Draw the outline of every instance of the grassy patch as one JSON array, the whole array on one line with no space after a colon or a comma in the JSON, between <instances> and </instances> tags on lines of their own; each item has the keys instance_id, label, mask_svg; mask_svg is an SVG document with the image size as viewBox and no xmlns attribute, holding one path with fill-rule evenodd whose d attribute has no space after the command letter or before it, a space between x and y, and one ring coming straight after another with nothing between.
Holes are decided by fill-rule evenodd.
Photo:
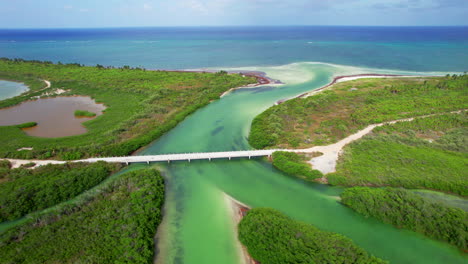
<instances>
[{"instance_id":1,"label":"grassy patch","mask_svg":"<svg viewBox=\"0 0 468 264\"><path fill-rule=\"evenodd\" d=\"M29 213L44 209L68 200L89 189L98 184L103 180L119 169L121 166L117 164L110 164L102 162L91 164L73 163L62 165L50 165L42 166L34 170L27 169L27 167L14 169L3 169L3 180L0 184L0 222L19 218Z\"/></svg>"},{"instance_id":2,"label":"grassy patch","mask_svg":"<svg viewBox=\"0 0 468 264\"><path fill-rule=\"evenodd\" d=\"M0 253L3 262L10 263L149 263L153 260L154 242L153 238L162 217L161 209L164 199L164 180L157 171L149 169L136 171L124 174L92 199L81 205L68 205L59 212L54 212L40 217L21 226L12 229L0 234Z\"/></svg>"},{"instance_id":3,"label":"grassy patch","mask_svg":"<svg viewBox=\"0 0 468 264\"><path fill-rule=\"evenodd\" d=\"M6 160L0 160L0 168L5 168L9 169L11 168L11 164L10 161Z\"/></svg>"},{"instance_id":4,"label":"grassy patch","mask_svg":"<svg viewBox=\"0 0 468 264\"><path fill-rule=\"evenodd\" d=\"M28 122L26 123L20 124L18 125L13 126L20 129L26 128L29 128L37 126L37 122Z\"/></svg>"},{"instance_id":5,"label":"grassy patch","mask_svg":"<svg viewBox=\"0 0 468 264\"><path fill-rule=\"evenodd\" d=\"M467 136L466 114L453 114L417 119L411 122L403 122L392 125L387 125L377 129L370 135L347 146L337 165L337 172L327 175L330 184L349 186L385 186L402 187L414 189L430 189L467 196L468 177L466 173L467 156L466 147ZM454 134L466 135L461 138L455 137ZM432 142L427 139L429 134L432 138Z\"/></svg>"},{"instance_id":6,"label":"grassy patch","mask_svg":"<svg viewBox=\"0 0 468 264\"><path fill-rule=\"evenodd\" d=\"M282 171L288 174L304 179L308 180L312 180L323 177L323 175L320 171L311 169L311 165L306 162L307 158L302 155L296 153L290 152L277 151L272 154L273 162L273 166Z\"/></svg>"},{"instance_id":7,"label":"grassy patch","mask_svg":"<svg viewBox=\"0 0 468 264\"><path fill-rule=\"evenodd\" d=\"M322 231L311 225L296 221L273 209L265 208L256 208L249 211L239 224L239 239L247 248L250 255L261 263L277 264L322 263L387 263L382 260L370 255L365 251L353 243L353 241L337 233Z\"/></svg>"},{"instance_id":8,"label":"grassy patch","mask_svg":"<svg viewBox=\"0 0 468 264\"><path fill-rule=\"evenodd\" d=\"M84 110L76 110L74 113L75 116L78 117L95 117L96 115L96 113L91 112Z\"/></svg>"},{"instance_id":9,"label":"grassy patch","mask_svg":"<svg viewBox=\"0 0 468 264\"><path fill-rule=\"evenodd\" d=\"M418 195L403 189L381 188L355 187L345 190L342 194L342 203L367 217L372 216L386 223L391 224L399 228L403 228L418 232L435 239L447 242L465 251L468 251L468 213L458 208L447 207L445 204L433 202L423 198Z\"/></svg>"},{"instance_id":10,"label":"grassy patch","mask_svg":"<svg viewBox=\"0 0 468 264\"><path fill-rule=\"evenodd\" d=\"M24 168L31 168L37 165L35 164L37 163L32 162L28 162L30 163L23 164L19 167Z\"/></svg>"},{"instance_id":11,"label":"grassy patch","mask_svg":"<svg viewBox=\"0 0 468 264\"><path fill-rule=\"evenodd\" d=\"M265 148L269 147L282 148L304 148L316 145L324 145L333 143L371 124L398 119L452 111L468 108L468 75L432 78L368 79L363 79L336 84L331 89L307 98L298 98L270 108L255 118L253 122L249 137L249 143L256 148Z\"/></svg>"},{"instance_id":12,"label":"grassy patch","mask_svg":"<svg viewBox=\"0 0 468 264\"><path fill-rule=\"evenodd\" d=\"M149 71L142 69L120 68L86 67L76 64L61 65L44 62L0 59L0 79L21 81L30 86L31 90L20 96L0 101L0 107L10 106L45 93L43 80L49 80L52 84L51 90L59 88L70 90L69 95L89 95L98 102L106 105L106 114L85 122L88 132L82 135L51 139L27 136L17 127L0 127L0 133L6 140L0 142L0 157L19 158L27 159L34 158L48 158L53 157L68 160L96 156L118 156L127 155L156 139L174 127L186 117L201 107L218 98L224 92L231 88L257 82L254 77L243 77L238 74L181 72ZM15 150L26 145L34 148L32 152L19 152Z\"/></svg>"}]
</instances>

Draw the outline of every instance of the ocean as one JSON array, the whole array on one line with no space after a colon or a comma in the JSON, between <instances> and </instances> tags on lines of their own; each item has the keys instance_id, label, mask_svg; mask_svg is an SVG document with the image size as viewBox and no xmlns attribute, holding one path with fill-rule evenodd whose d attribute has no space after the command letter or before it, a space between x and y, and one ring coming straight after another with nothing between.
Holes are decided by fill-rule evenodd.
<instances>
[{"instance_id":1,"label":"ocean","mask_svg":"<svg viewBox=\"0 0 468 264\"><path fill-rule=\"evenodd\" d=\"M69 63L76 62L88 65L141 66L151 69L195 69L207 67L230 67L283 65L299 62L321 62L364 67L418 71L468 71L468 27L362 27L298 26L296 27L186 27L164 28L123 28L101 29L0 29L0 57L32 59Z\"/></svg>"}]
</instances>

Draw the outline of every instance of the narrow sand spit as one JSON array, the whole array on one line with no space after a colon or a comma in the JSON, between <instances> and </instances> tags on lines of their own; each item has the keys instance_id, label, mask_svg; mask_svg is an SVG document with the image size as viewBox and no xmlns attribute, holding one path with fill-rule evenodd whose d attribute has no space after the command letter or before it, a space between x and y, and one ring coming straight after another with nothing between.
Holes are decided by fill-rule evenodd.
<instances>
[{"instance_id":1,"label":"narrow sand spit","mask_svg":"<svg viewBox=\"0 0 468 264\"><path fill-rule=\"evenodd\" d=\"M222 94L220 97L221 98L235 90L249 88L253 88L261 86L270 85L270 86L277 85L282 85L281 81L271 79L271 78L265 76L265 74L261 72L239 72L239 73L244 75L245 76L253 77L257 79L257 83L244 86L240 87L232 88Z\"/></svg>"},{"instance_id":2,"label":"narrow sand spit","mask_svg":"<svg viewBox=\"0 0 468 264\"><path fill-rule=\"evenodd\" d=\"M302 94L289 98L280 100L275 103L275 105L277 105L286 102L286 101L298 98L306 98L310 96L312 96L323 91L331 88L334 84L342 82L349 81L366 78L413 78L434 77L438 77L436 76L428 76L406 75L402 75L382 74L357 74L355 75L337 76L328 84L324 86Z\"/></svg>"},{"instance_id":3,"label":"narrow sand spit","mask_svg":"<svg viewBox=\"0 0 468 264\"><path fill-rule=\"evenodd\" d=\"M225 193L224 194L224 198L226 203L228 207L231 211L230 213L235 226L235 231L237 243L238 253L241 258L241 264L256 264L257 262L251 258L251 257L248 253L246 248L239 242L237 238L238 230L238 225L239 223L242 219L244 215L251 208L246 205L236 200Z\"/></svg>"}]
</instances>

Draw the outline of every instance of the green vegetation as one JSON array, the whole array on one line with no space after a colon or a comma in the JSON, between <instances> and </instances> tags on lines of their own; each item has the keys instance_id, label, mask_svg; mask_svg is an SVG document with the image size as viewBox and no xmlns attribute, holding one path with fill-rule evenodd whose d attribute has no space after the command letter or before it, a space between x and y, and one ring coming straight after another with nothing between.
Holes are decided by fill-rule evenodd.
<instances>
[{"instance_id":1,"label":"green vegetation","mask_svg":"<svg viewBox=\"0 0 468 264\"><path fill-rule=\"evenodd\" d=\"M0 168L7 168L7 169L11 168L11 164L10 161L6 160L0 160Z\"/></svg>"},{"instance_id":2,"label":"green vegetation","mask_svg":"<svg viewBox=\"0 0 468 264\"><path fill-rule=\"evenodd\" d=\"M70 199L98 184L113 173L118 170L121 166L117 164L110 164L102 162L92 164L78 163L73 163L61 165L47 165L31 170L25 168L9 169L9 166L1 165L0 170L3 175L0 185L0 222L8 220L13 220L32 212L47 208Z\"/></svg>"},{"instance_id":3,"label":"green vegetation","mask_svg":"<svg viewBox=\"0 0 468 264\"><path fill-rule=\"evenodd\" d=\"M20 125L15 125L15 127L20 129L33 127L36 126L37 126L37 122L26 122L28 123L18 124Z\"/></svg>"},{"instance_id":4,"label":"green vegetation","mask_svg":"<svg viewBox=\"0 0 468 264\"><path fill-rule=\"evenodd\" d=\"M320 171L316 170L312 170L310 165L306 162L307 158L302 155L296 153L290 152L277 151L272 154L273 162L273 166L282 171L288 174L304 179L308 180L312 180L323 177L323 175Z\"/></svg>"},{"instance_id":5,"label":"green vegetation","mask_svg":"<svg viewBox=\"0 0 468 264\"><path fill-rule=\"evenodd\" d=\"M87 95L106 105L106 113L84 123L88 130L87 134L60 138L41 138L28 136L15 126L0 127L0 134L7 139L0 143L0 157L19 158L25 159L54 157L69 160L93 156L117 156L126 155L148 144L174 127L186 117L201 107L218 98L224 92L231 88L257 82L254 77L243 77L239 74L149 71L144 69L92 67L85 67L78 64L63 65L46 62L0 59L0 79L21 81L30 86L30 91L20 96L0 101L0 107L10 106L47 92L42 80L49 80L52 84L50 90L61 88L71 91L66 95ZM24 146L31 146L34 150L27 152L19 152L15 150Z\"/></svg>"},{"instance_id":6,"label":"green vegetation","mask_svg":"<svg viewBox=\"0 0 468 264\"><path fill-rule=\"evenodd\" d=\"M372 216L386 223L391 224L399 228L403 228L424 234L429 237L447 242L465 251L468 251L468 213L460 209L449 207L441 203L432 202L404 189L382 188L354 187L345 190L342 194L342 203L348 206L367 217Z\"/></svg>"},{"instance_id":7,"label":"green vegetation","mask_svg":"<svg viewBox=\"0 0 468 264\"><path fill-rule=\"evenodd\" d=\"M265 208L257 208L249 211L239 224L239 239L247 248L250 255L256 260L262 263L276 264L315 263L352 263L356 264L361 263L386 263L382 260L370 255L362 249L356 245L348 238L336 233L322 231L311 225L296 221L273 209Z\"/></svg>"},{"instance_id":8,"label":"green vegetation","mask_svg":"<svg viewBox=\"0 0 468 264\"><path fill-rule=\"evenodd\" d=\"M427 189L438 190L463 196L468 196L468 175L466 175L468 130L467 126L468 118L466 112L459 114L449 114L416 119L410 122L401 122L391 125L387 125L374 129L373 133L345 147L344 153L340 158L337 165L337 172L327 175L329 183L334 185L355 186L385 186L402 187L414 189Z\"/></svg>"},{"instance_id":9,"label":"green vegetation","mask_svg":"<svg viewBox=\"0 0 468 264\"><path fill-rule=\"evenodd\" d=\"M0 160L0 184L6 176L9 171L11 167L11 163L7 160Z\"/></svg>"},{"instance_id":10,"label":"green vegetation","mask_svg":"<svg viewBox=\"0 0 468 264\"><path fill-rule=\"evenodd\" d=\"M30 221L23 225L12 229L0 234L0 254L2 263L152 263L154 247L154 236L162 217L161 209L164 198L164 180L157 171L149 169L136 171L124 174L107 187L102 192L81 205L67 205L58 212L53 212Z\"/></svg>"},{"instance_id":11,"label":"green vegetation","mask_svg":"<svg viewBox=\"0 0 468 264\"><path fill-rule=\"evenodd\" d=\"M23 164L19 167L24 168L31 168L37 165L35 164L37 163L32 162L28 162L30 163Z\"/></svg>"},{"instance_id":12,"label":"green vegetation","mask_svg":"<svg viewBox=\"0 0 468 264\"><path fill-rule=\"evenodd\" d=\"M84 110L76 110L74 113L75 116L78 117L95 117L96 115L96 113L91 112Z\"/></svg>"},{"instance_id":13,"label":"green vegetation","mask_svg":"<svg viewBox=\"0 0 468 264\"><path fill-rule=\"evenodd\" d=\"M362 79L348 82L338 83L331 88L311 97L293 99L276 106L272 107L256 117L253 121L249 137L249 143L256 148L274 147L285 148L304 148L313 145L323 145L333 143L369 125L397 119L447 112L468 108L468 75L431 78L371 79Z\"/></svg>"}]
</instances>

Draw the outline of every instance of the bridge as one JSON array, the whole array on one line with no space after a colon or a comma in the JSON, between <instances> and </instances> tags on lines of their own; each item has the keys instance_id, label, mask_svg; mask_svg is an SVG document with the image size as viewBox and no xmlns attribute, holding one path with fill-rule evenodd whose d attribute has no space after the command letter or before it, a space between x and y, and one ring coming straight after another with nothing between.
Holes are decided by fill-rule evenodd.
<instances>
[{"instance_id":1,"label":"bridge","mask_svg":"<svg viewBox=\"0 0 468 264\"><path fill-rule=\"evenodd\" d=\"M116 157L93 158L73 161L74 162L88 162L92 163L94 162L103 161L113 163L123 163L127 164L136 163L141 163L162 162L181 161L204 160L221 159L246 158L250 159L256 157L269 157L276 151L292 151L290 150L270 149L272 150L253 150L241 151L219 152L188 153L171 154L151 155L134 156Z\"/></svg>"}]
</instances>

